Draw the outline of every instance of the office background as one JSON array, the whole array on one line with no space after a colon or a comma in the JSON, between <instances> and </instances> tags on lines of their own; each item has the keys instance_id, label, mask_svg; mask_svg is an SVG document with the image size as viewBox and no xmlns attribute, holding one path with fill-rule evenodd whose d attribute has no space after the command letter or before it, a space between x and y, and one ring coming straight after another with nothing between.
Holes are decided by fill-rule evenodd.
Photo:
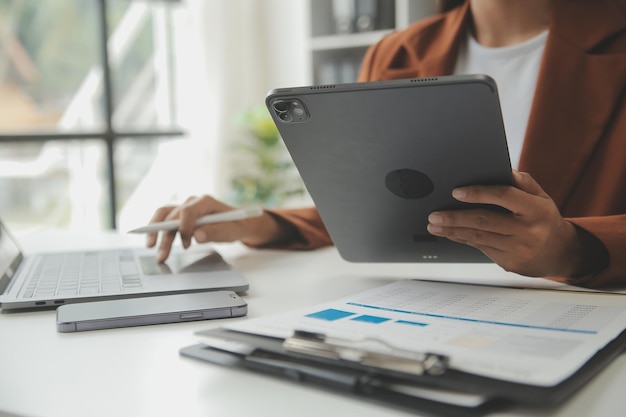
<instances>
[{"instance_id":1,"label":"office background","mask_svg":"<svg viewBox=\"0 0 626 417\"><path fill-rule=\"evenodd\" d=\"M269 89L306 84L354 81L364 49L389 32L434 12L435 1L369 0L0 0L0 216L13 230L24 231L50 226L86 230L117 228L123 231L147 221L156 207L170 202L179 203L187 196L208 193L238 205L261 203L268 206L308 204L309 200L284 148L264 115L263 100Z\"/></svg>"}]
</instances>

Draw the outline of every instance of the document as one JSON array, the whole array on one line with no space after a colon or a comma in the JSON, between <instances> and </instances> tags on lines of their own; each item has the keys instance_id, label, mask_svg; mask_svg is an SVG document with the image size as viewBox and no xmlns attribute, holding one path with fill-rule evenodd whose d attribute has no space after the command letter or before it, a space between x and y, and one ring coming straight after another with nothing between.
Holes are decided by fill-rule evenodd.
<instances>
[{"instance_id":1,"label":"document","mask_svg":"<svg viewBox=\"0 0 626 417\"><path fill-rule=\"evenodd\" d=\"M379 288L331 302L278 315L237 322L223 327L230 330L285 339L292 336L295 330L321 334L327 337L352 343L359 342L367 344L369 350L387 353L396 349L405 351L428 352L448 356L449 368L506 381L546 387L555 385L572 375L602 348L626 329L626 299L623 295L509 288L411 280L404 280Z\"/></svg>"}]
</instances>

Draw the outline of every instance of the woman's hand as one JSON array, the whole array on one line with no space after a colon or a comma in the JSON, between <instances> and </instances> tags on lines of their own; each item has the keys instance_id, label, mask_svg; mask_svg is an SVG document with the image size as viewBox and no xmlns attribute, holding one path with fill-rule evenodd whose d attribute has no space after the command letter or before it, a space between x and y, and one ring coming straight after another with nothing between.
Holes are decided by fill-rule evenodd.
<instances>
[{"instance_id":1,"label":"woman's hand","mask_svg":"<svg viewBox=\"0 0 626 417\"><path fill-rule=\"evenodd\" d=\"M203 225L196 228L195 223L198 218L205 215L233 210L234 208L209 196L190 197L182 204L178 206L165 206L156 210L150 222L151 223L178 219L179 225L178 231L162 231L157 258L157 262L164 262L170 253L176 234L180 234L183 247L188 248L194 238L198 243L215 242L230 242L239 240L251 245L261 245L285 238L287 231L273 216L266 212L259 217L241 220ZM157 243L159 233L149 233L147 237L147 247L154 247Z\"/></svg>"},{"instance_id":2,"label":"woman's hand","mask_svg":"<svg viewBox=\"0 0 626 417\"><path fill-rule=\"evenodd\" d=\"M513 171L515 186L471 186L454 189L453 196L460 201L470 203L492 204L508 209L509 212L481 208L449 211L433 212L429 217L428 229L431 234L476 247L506 270L529 276L552 276L571 277L579 274L581 254L583 250L581 240L574 225L563 218L554 202L529 174Z\"/></svg>"}]
</instances>

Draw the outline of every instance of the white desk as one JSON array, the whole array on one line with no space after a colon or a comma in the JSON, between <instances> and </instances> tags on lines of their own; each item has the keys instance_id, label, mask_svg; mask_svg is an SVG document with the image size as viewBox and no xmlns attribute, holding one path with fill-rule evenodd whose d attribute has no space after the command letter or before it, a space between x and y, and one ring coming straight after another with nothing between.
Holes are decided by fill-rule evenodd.
<instances>
[{"instance_id":1,"label":"white desk","mask_svg":"<svg viewBox=\"0 0 626 417\"><path fill-rule=\"evenodd\" d=\"M417 414L266 376L225 368L179 356L178 349L197 342L192 332L223 324L220 320L63 334L55 332L55 311L21 313L0 314L0 416L85 417L110 416L211 416L215 417L246 416L360 416L408 416ZM504 273L492 265L388 265L352 264L342 261L333 248L311 252L253 251L236 244L217 246L219 251L249 279L251 289L244 297L249 305L249 318L270 314L331 300L381 285L400 278L415 277L461 280L468 276L475 280L554 286L546 281L519 277ZM622 356L567 403L554 410L517 408L496 413L490 416L616 417L625 414L626 357ZM52 247L105 247L128 241L142 245L142 239L113 235L84 236L68 233L50 233L20 236L26 251Z\"/></svg>"}]
</instances>

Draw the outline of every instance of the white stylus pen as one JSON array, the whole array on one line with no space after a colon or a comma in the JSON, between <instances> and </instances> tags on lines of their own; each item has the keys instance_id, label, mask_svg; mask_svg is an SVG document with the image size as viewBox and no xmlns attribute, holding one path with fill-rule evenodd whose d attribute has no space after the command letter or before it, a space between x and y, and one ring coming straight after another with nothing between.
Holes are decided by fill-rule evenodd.
<instances>
[{"instance_id":1,"label":"white stylus pen","mask_svg":"<svg viewBox=\"0 0 626 417\"><path fill-rule=\"evenodd\" d=\"M261 208L249 208L247 209L237 209L224 212L216 213L203 216L197 219L195 225L198 226L206 224L241 220L262 215L263 211ZM131 230L127 233L151 233L161 231L169 231L178 230L179 222L177 219L172 221L156 222L142 227Z\"/></svg>"}]
</instances>

